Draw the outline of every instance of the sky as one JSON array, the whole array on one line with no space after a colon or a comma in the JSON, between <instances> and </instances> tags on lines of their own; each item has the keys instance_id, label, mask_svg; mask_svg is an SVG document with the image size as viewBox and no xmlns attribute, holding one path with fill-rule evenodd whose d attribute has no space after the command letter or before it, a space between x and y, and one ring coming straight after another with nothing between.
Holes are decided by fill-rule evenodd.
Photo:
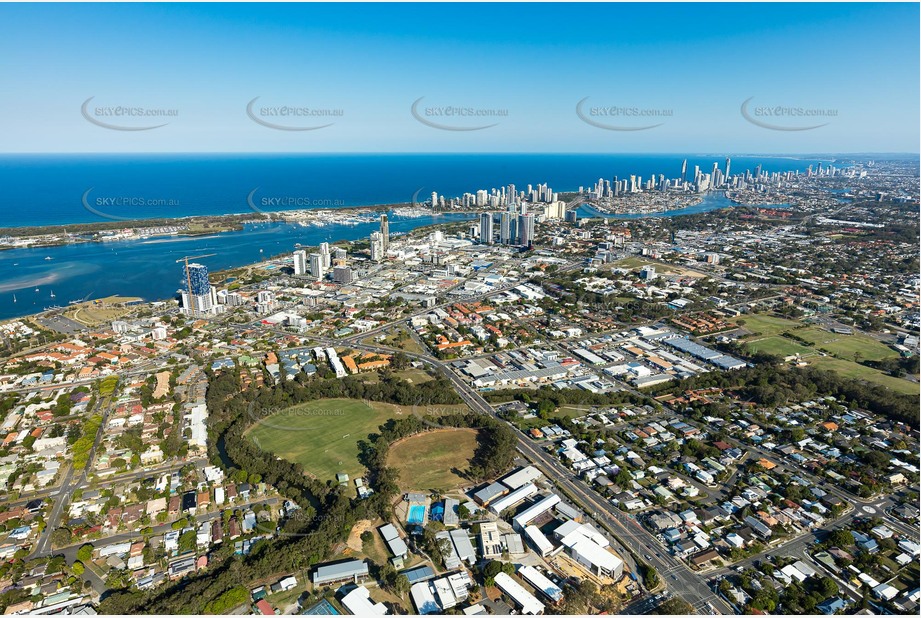
<instances>
[{"instance_id":1,"label":"sky","mask_svg":"<svg viewBox=\"0 0 921 618\"><path fill-rule=\"evenodd\" d=\"M919 152L919 4L705 4L569 4L2 4L0 12L0 151L8 153L142 152L618 152L846 153Z\"/></svg>"}]
</instances>

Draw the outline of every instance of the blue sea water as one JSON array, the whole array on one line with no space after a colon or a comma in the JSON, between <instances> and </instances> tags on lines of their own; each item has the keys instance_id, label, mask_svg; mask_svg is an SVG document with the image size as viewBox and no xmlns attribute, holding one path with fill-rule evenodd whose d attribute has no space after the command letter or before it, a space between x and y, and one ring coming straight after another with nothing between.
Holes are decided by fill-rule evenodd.
<instances>
[{"instance_id":1,"label":"blue sea water","mask_svg":"<svg viewBox=\"0 0 921 618\"><path fill-rule=\"evenodd\" d=\"M547 182L555 191L572 191L604 178L659 174L677 178L684 156L676 155L465 154L375 155L0 155L0 180L4 189L0 227L71 224L107 221L96 212L118 217L148 218L252 212L250 201L264 210L281 210L273 201L296 197L295 207L354 206L424 201L433 190L448 197L514 183L519 189ZM153 300L173 297L178 287L180 268L175 261L183 255L217 253L205 261L213 271L252 263L270 255L292 251L296 244L314 246L321 242L365 238L378 227L375 223L305 227L282 223L248 224L243 230L202 237L168 237L0 251L0 319L26 315L76 299L102 297L115 294ZM733 158L732 169L738 172L761 165L765 171L802 170L815 161L777 158ZM391 232L403 232L431 223L463 220L464 214L446 214L413 218L391 217ZM689 176L696 165L708 171L717 160L723 168L725 156L688 156ZM705 209L729 206L724 197L707 196Z\"/></svg>"},{"instance_id":2,"label":"blue sea water","mask_svg":"<svg viewBox=\"0 0 921 618\"><path fill-rule=\"evenodd\" d=\"M329 225L322 227L307 227L281 222L246 224L243 230L203 236L169 236L144 239L63 245L54 247L18 249L0 251L0 319L37 313L52 305L66 305L69 301L113 295L135 296L150 300L174 298L181 283L182 266L176 260L187 255L216 254L201 261L214 271L250 264L275 255L293 251L297 244L315 246L322 242L366 238L380 226L376 221L355 225ZM395 233L406 232L424 225L464 220L468 215L450 214L409 218L390 214L390 232Z\"/></svg>"},{"instance_id":3,"label":"blue sea water","mask_svg":"<svg viewBox=\"0 0 921 618\"><path fill-rule=\"evenodd\" d=\"M281 210L271 204L292 197L300 204L351 206L412 202L414 194L423 202L434 191L446 197L514 184L519 189L547 182L555 191L572 191L605 178L664 174L670 178L679 177L683 155L468 154L222 155L0 155L0 184L5 192L0 227L87 223L107 220L84 207L84 198L94 210L119 218L152 218L251 212L248 197L264 210ZM760 163L765 171L803 170L816 160L739 157L732 160L732 172L754 170ZM724 169L725 155L692 155L688 158L688 177L692 177L695 164L708 173L715 161Z\"/></svg>"}]
</instances>

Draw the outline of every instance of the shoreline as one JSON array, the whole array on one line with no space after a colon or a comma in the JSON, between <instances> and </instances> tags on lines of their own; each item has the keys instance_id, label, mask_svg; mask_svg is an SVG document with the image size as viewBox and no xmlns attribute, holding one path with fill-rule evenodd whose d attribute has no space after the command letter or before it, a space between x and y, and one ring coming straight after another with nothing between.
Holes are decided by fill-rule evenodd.
<instances>
[{"instance_id":1,"label":"shoreline","mask_svg":"<svg viewBox=\"0 0 921 618\"><path fill-rule=\"evenodd\" d=\"M392 212L393 216L436 216L440 214L475 215L490 210L453 210L437 211L416 202L402 202L359 206L318 206L307 209L260 211L214 215L192 215L177 217L145 218L56 225L0 227L0 251L49 248L75 244L100 243L119 240L134 240L166 236L191 238L244 230L245 225L270 222L282 222L304 226L353 225L369 222L368 215L384 212ZM563 191L558 195L565 202L582 201L575 209L587 207L604 217L622 217L631 218L668 216L672 213L699 207L703 202L714 197L726 199L732 206L754 206L767 204L744 201L726 191L712 192L702 195L675 195L666 197L675 202L672 207L658 210L636 207L624 209L598 204L587 198L581 199L579 191Z\"/></svg>"},{"instance_id":2,"label":"shoreline","mask_svg":"<svg viewBox=\"0 0 921 618\"><path fill-rule=\"evenodd\" d=\"M211 215L186 215L182 216L128 219L112 219L108 221L70 223L49 225L29 225L0 227L0 236L18 237L39 236L54 234L95 232L131 228L143 228L167 226L179 222L188 223L231 220L238 219L242 222L279 218L295 213L312 212L338 212L347 213L364 210L378 210L419 206L418 204L403 202L401 203L379 204L348 206L318 206L308 209L300 209L240 212Z\"/></svg>"},{"instance_id":3,"label":"shoreline","mask_svg":"<svg viewBox=\"0 0 921 618\"><path fill-rule=\"evenodd\" d=\"M54 315L65 316L68 311L81 306L89 306L95 303L115 298L128 299L133 302L148 305L158 303L175 301L176 297L170 294L164 295L154 293L150 295L105 294L96 298L88 297L61 305L49 305L40 310L0 318L0 324L22 320L33 320ZM284 251L263 256L258 259L211 271L213 277L224 279L243 269L257 268L282 258L290 252ZM460 225L469 219L459 219L423 224L406 231L397 231L392 234L393 237L411 237L417 234L426 234L437 228L444 226ZM327 240L332 245L351 245L363 243L361 238L351 239L344 237ZM275 223L297 225L297 221L292 221L281 218L274 218L269 221L264 218L251 219L252 223ZM97 242L69 243L70 244L102 244L102 240ZM319 245L297 245L303 248L311 248ZM137 241L141 238L129 238L120 240ZM456 215L472 213L453 212L448 214ZM7 247L8 250L22 247ZM241 226L240 230L245 232L245 228ZM417 217L431 216L428 214ZM287 215L293 211L286 211ZM351 226L343 226L347 229Z\"/></svg>"},{"instance_id":4,"label":"shoreline","mask_svg":"<svg viewBox=\"0 0 921 618\"><path fill-rule=\"evenodd\" d=\"M0 228L0 251L6 250L55 247L77 244L98 243L119 240L133 240L164 236L195 237L244 230L245 225L271 222L297 224L304 226L355 225L372 221L368 216L383 212L391 212L393 216L411 218L444 214L466 214L466 211L432 211L418 204L408 203L394 203L363 206L326 206L313 208L214 215L196 215L168 218L119 220L48 226L29 226Z\"/></svg>"}]
</instances>

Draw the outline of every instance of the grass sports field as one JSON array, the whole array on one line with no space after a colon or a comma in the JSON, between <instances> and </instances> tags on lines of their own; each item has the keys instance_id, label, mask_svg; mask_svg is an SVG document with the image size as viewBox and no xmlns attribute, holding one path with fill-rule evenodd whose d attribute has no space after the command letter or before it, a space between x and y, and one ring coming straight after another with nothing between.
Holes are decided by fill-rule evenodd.
<instances>
[{"instance_id":1,"label":"grass sports field","mask_svg":"<svg viewBox=\"0 0 921 618\"><path fill-rule=\"evenodd\" d=\"M860 334L844 335L833 333L821 329L810 328L797 331L797 335L808 341L814 343L816 348L844 359L853 359L855 354L859 354L859 358L865 360L880 360L897 357L898 353L884 344L868 336Z\"/></svg>"},{"instance_id":2,"label":"grass sports field","mask_svg":"<svg viewBox=\"0 0 921 618\"><path fill-rule=\"evenodd\" d=\"M812 326L801 327L801 322L763 314L753 314L740 317L738 321L744 322L744 328L759 334L747 339L751 344L758 344L758 348L768 352L771 346L780 348L784 347L770 340L783 333L790 332L803 339L814 344L814 348L847 360L852 360L856 352L863 360L880 360L898 356L897 352L869 336L861 334L844 335L830 332L824 329ZM788 340L792 345L790 354L797 353L796 342ZM761 341L769 341L764 348Z\"/></svg>"},{"instance_id":3,"label":"grass sports field","mask_svg":"<svg viewBox=\"0 0 921 618\"><path fill-rule=\"evenodd\" d=\"M742 327L755 333L759 333L758 337L770 337L793 329L800 325L800 323L792 320L761 314L742 315L734 321L737 323L744 322Z\"/></svg>"},{"instance_id":4,"label":"grass sports field","mask_svg":"<svg viewBox=\"0 0 921 618\"><path fill-rule=\"evenodd\" d=\"M805 359L808 364L834 372L841 376L877 383L894 391L911 395L919 395L919 384L904 379L893 377L879 371L854 362L828 356L824 357L816 356Z\"/></svg>"},{"instance_id":5,"label":"grass sports field","mask_svg":"<svg viewBox=\"0 0 921 618\"><path fill-rule=\"evenodd\" d=\"M388 458L388 464L399 471L399 484L402 489L420 491L436 490L443 493L469 483L455 472L467 469L477 445L477 431L472 429L444 429L416 435L399 442L391 447Z\"/></svg>"},{"instance_id":6,"label":"grass sports field","mask_svg":"<svg viewBox=\"0 0 921 618\"><path fill-rule=\"evenodd\" d=\"M358 441L367 439L368 434L377 432L380 425L390 418L396 418L415 413L412 408L377 402L368 402L344 399L325 399L310 402L284 410L261 420L247 431L247 435L263 449L290 461L300 462L308 473L322 480L334 479L337 473L344 472L352 479L362 476L366 472L358 461ZM415 410L417 414L445 412L463 410L464 405L452 406L439 406L427 411L423 409Z\"/></svg>"},{"instance_id":7,"label":"grass sports field","mask_svg":"<svg viewBox=\"0 0 921 618\"><path fill-rule=\"evenodd\" d=\"M920 386L916 383L887 375L875 369L859 364L855 360L879 360L895 357L899 354L881 342L863 334L842 335L813 326L801 327L801 322L763 314L752 314L739 317L744 323L743 328L758 333L745 339L745 344L750 350L764 352L783 357L799 354L806 363L837 373L842 376L876 383L901 393L918 394ZM808 346L783 336L786 331L814 345ZM821 356L822 352L830 356Z\"/></svg>"},{"instance_id":8,"label":"grass sports field","mask_svg":"<svg viewBox=\"0 0 921 618\"><path fill-rule=\"evenodd\" d=\"M815 354L814 350L782 336L771 336L752 340L746 344L749 349L758 352L762 352L783 357L789 356L797 354L804 355Z\"/></svg>"}]
</instances>

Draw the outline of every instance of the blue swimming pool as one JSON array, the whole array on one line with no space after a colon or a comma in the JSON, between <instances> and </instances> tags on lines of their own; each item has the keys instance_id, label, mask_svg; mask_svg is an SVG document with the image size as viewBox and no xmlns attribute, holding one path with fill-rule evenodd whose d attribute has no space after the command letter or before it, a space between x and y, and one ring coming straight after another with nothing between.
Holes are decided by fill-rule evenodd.
<instances>
[{"instance_id":1,"label":"blue swimming pool","mask_svg":"<svg viewBox=\"0 0 921 618\"><path fill-rule=\"evenodd\" d=\"M423 524L425 519L425 505L413 505L409 507L407 522L411 524Z\"/></svg>"}]
</instances>

